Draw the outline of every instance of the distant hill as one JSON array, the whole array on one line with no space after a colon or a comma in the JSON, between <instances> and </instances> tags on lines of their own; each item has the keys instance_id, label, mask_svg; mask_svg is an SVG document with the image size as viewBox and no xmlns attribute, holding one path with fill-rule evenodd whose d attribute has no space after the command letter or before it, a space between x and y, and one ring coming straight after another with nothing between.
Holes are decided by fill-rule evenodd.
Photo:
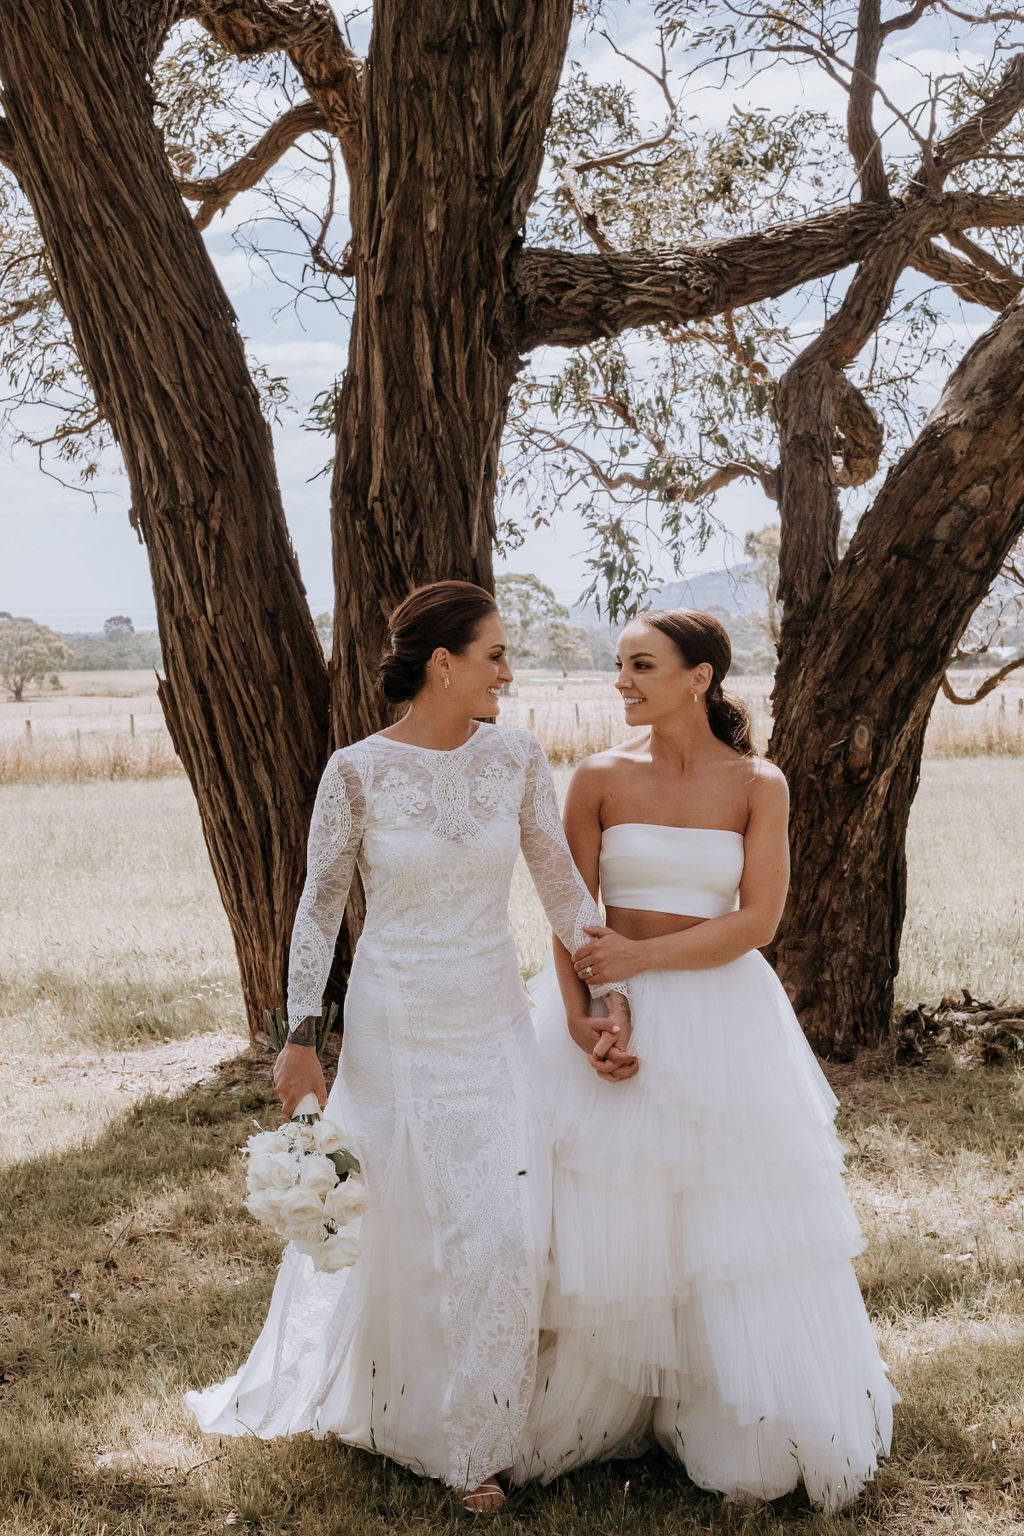
<instances>
[{"instance_id":1,"label":"distant hill","mask_svg":"<svg viewBox=\"0 0 1024 1536\"><path fill-rule=\"evenodd\" d=\"M743 579L754 563L745 561L728 567L701 573L665 584L651 592L651 607L692 608L713 612L728 631L732 645L732 672L764 674L773 672L775 664L774 650L758 621L758 614L763 602L757 585ZM614 648L619 626L611 626L589 605L579 605L572 609L573 620L586 631L596 669L609 670L614 666Z\"/></svg>"},{"instance_id":2,"label":"distant hill","mask_svg":"<svg viewBox=\"0 0 1024 1536\"><path fill-rule=\"evenodd\" d=\"M728 567L700 573L668 583L652 591L650 606L671 608L684 607L706 610L716 609L732 615L746 617L763 605L757 586L742 579L754 563L745 560ZM590 604L572 608L573 620L587 627L600 625L604 623Z\"/></svg>"},{"instance_id":3,"label":"distant hill","mask_svg":"<svg viewBox=\"0 0 1024 1536\"><path fill-rule=\"evenodd\" d=\"M746 616L763 606L759 589L752 582L742 579L753 567L753 562L745 561L719 570L698 573L691 577L666 584L658 590L656 601L659 606L671 608L686 607L704 610L717 609L733 614Z\"/></svg>"}]
</instances>

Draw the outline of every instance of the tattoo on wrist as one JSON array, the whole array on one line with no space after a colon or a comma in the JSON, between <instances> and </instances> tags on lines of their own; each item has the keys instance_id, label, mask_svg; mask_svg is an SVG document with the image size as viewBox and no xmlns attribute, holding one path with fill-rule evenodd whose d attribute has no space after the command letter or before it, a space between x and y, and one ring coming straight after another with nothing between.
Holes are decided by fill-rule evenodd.
<instances>
[{"instance_id":1,"label":"tattoo on wrist","mask_svg":"<svg viewBox=\"0 0 1024 1536\"><path fill-rule=\"evenodd\" d=\"M305 1017L288 1035L287 1043L316 1047L317 1041L317 1027L320 1021L320 1014Z\"/></svg>"}]
</instances>

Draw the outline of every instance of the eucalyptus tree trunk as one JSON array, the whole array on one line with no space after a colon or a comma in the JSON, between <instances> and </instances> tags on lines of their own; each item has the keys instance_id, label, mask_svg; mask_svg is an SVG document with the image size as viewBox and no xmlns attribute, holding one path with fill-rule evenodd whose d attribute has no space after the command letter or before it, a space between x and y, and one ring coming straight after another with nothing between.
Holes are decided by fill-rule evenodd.
<instances>
[{"instance_id":1,"label":"eucalyptus tree trunk","mask_svg":"<svg viewBox=\"0 0 1024 1536\"><path fill-rule=\"evenodd\" d=\"M793 876L784 922L769 952L812 1044L820 1051L842 1058L881 1037L889 1027L905 909L905 833L917 785L926 723L954 646L1024 527L1024 304L1018 301L972 346L952 375L918 439L890 472L841 561L807 602L791 608L800 633L787 636L785 611L770 754L787 775L792 795L791 840ZM808 481L805 500L812 503L816 492Z\"/></svg>"},{"instance_id":2,"label":"eucalyptus tree trunk","mask_svg":"<svg viewBox=\"0 0 1024 1536\"><path fill-rule=\"evenodd\" d=\"M148 552L166 674L158 690L171 735L196 795L203 831L237 951L250 1031L262 1023L261 1010L284 1002L289 931L302 880L309 813L329 743L326 669L285 524L269 432L247 367L233 312L176 186L154 118L148 71L169 6L128 9L110 0L6 0L0 41L8 147L45 241L54 287L71 327L77 352L123 455L132 494L131 520Z\"/></svg>"},{"instance_id":3,"label":"eucalyptus tree trunk","mask_svg":"<svg viewBox=\"0 0 1024 1536\"><path fill-rule=\"evenodd\" d=\"M333 718L339 740L377 729L385 719L374 681L389 608L419 583L456 577L492 586L493 501L509 390L520 362L510 266L542 166L544 135L567 44L572 0L527 0L511 12L479 0L453 6L449 0L379 0L364 85L364 171L353 189L352 210L356 303L347 369L341 393L332 504L337 602L331 670Z\"/></svg>"}]
</instances>

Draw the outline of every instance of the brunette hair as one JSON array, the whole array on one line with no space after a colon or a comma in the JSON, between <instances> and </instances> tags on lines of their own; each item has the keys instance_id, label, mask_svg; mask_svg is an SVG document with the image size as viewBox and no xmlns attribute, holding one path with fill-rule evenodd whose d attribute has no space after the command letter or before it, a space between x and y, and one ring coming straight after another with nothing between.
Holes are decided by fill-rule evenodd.
<instances>
[{"instance_id":1,"label":"brunette hair","mask_svg":"<svg viewBox=\"0 0 1024 1536\"><path fill-rule=\"evenodd\" d=\"M712 680L705 696L709 724L714 736L744 755L753 755L755 751L750 735L750 719L746 707L738 699L723 692L722 682L731 664L731 644L726 630L714 616L702 610L676 609L672 610L654 610L636 615L637 619L657 629L673 642L688 667L693 667L706 662L712 666Z\"/></svg>"},{"instance_id":2,"label":"brunette hair","mask_svg":"<svg viewBox=\"0 0 1024 1536\"><path fill-rule=\"evenodd\" d=\"M473 583L451 580L424 585L412 591L392 612L389 619L389 644L383 653L378 668L378 682L384 697L391 702L400 703L412 699L424 684L427 661L438 646L459 655L472 640L481 620L498 609L492 594Z\"/></svg>"}]
</instances>

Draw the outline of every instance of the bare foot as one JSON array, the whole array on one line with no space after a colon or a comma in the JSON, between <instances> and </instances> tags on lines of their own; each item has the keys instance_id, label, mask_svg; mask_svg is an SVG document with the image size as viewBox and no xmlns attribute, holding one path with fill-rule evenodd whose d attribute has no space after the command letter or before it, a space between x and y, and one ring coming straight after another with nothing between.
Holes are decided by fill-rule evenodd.
<instances>
[{"instance_id":1,"label":"bare foot","mask_svg":"<svg viewBox=\"0 0 1024 1536\"><path fill-rule=\"evenodd\" d=\"M488 1478L476 1488L462 1495L464 1506L470 1513L496 1512L505 1504L505 1495L496 1477Z\"/></svg>"}]
</instances>

